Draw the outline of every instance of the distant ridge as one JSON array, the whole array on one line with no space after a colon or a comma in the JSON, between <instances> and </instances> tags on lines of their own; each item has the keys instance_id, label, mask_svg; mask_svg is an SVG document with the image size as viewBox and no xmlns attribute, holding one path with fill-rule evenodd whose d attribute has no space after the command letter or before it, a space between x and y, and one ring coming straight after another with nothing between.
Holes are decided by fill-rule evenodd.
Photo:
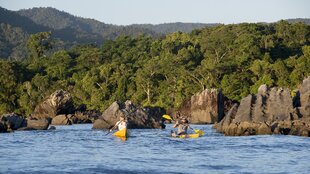
<instances>
[{"instance_id":1,"label":"distant ridge","mask_svg":"<svg viewBox=\"0 0 310 174\"><path fill-rule=\"evenodd\" d=\"M52 7L25 9L17 11L11 11L4 8L0 7L0 58L21 59L25 57L26 48L25 44L30 34L46 31L51 31L53 37L58 39L64 42L64 46L69 47L78 44L100 44L108 40L114 39L121 35L136 36L143 34L156 38L171 33L178 31L189 33L195 29L201 29L205 27L211 27L221 25L218 23L211 23L207 24L201 23L183 23L179 22L173 23L155 24L136 24L124 26L121 26L109 24L93 19L84 18L75 16L63 11L58 10ZM310 23L310 19L287 19L290 23L303 22L309 25Z\"/></svg>"}]
</instances>

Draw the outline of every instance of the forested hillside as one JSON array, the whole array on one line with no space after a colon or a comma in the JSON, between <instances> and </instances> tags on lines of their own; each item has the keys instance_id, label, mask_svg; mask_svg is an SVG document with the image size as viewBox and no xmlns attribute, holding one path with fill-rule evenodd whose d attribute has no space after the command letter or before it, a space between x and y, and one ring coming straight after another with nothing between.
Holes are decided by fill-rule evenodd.
<instances>
[{"instance_id":1,"label":"forested hillside","mask_svg":"<svg viewBox=\"0 0 310 174\"><path fill-rule=\"evenodd\" d=\"M53 33L47 32L36 33L30 36L27 42L29 56L23 61L0 61L0 84L1 88L0 95L0 113L12 112L12 111L30 114L38 103L57 89L63 89L68 91L73 95L76 106L86 104L89 109L97 109L102 111L114 101L119 100L124 101L129 99L136 103L151 106L160 106L167 109L177 107L186 99L192 95L206 88L221 88L226 96L234 100L239 100L250 93L256 93L257 88L262 84L294 88L306 77L310 75L310 27L302 23L291 24L285 21L272 24L249 24L223 25L195 30L189 34L181 32L175 32L159 38L153 38L144 34L137 37L123 36L104 42L101 46L89 45L79 45L67 50L51 50L54 46ZM14 28L6 29L14 31L19 29ZM2 28L9 28L7 25ZM27 37L21 35L17 37Z\"/></svg>"},{"instance_id":2,"label":"forested hillside","mask_svg":"<svg viewBox=\"0 0 310 174\"><path fill-rule=\"evenodd\" d=\"M74 45L83 44L93 44L98 45L102 44L105 40L114 39L118 36L124 35L137 36L143 33L155 37L160 36L151 30L129 26L124 27L106 24L100 22L92 19L88 19L77 17L53 8L35 8L27 10L21 10L16 12L7 10L3 8L0 8L0 14L1 33L3 33L0 37L0 58L10 59L15 60L19 59L20 60L28 56L23 52L18 51L21 49L26 50L25 44L28 38L27 35L39 32L53 32L53 38L62 41L56 47L69 48ZM16 39L15 34L19 37L19 42L13 42L12 40ZM20 35L26 36L21 39Z\"/></svg>"},{"instance_id":3,"label":"forested hillside","mask_svg":"<svg viewBox=\"0 0 310 174\"><path fill-rule=\"evenodd\" d=\"M120 26L108 24L92 19L81 18L53 8L35 8L17 11L11 11L0 7L0 23L1 27L0 42L0 59L20 60L28 56L24 50L26 49L25 44L30 34L34 34L38 32L52 32L52 37L59 42L56 46L58 48L69 48L75 45L82 44L91 44L100 45L107 40L113 40L119 36L126 35L136 37L143 34L156 38L172 32L179 31L190 32L194 29L202 28L206 26L212 26L216 24L206 24L176 23L153 25L138 25Z\"/></svg>"}]
</instances>

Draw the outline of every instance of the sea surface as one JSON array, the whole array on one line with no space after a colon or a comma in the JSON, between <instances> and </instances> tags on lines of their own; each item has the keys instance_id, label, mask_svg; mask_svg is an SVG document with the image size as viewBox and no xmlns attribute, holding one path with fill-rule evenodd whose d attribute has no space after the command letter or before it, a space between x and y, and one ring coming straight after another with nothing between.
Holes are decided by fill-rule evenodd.
<instances>
[{"instance_id":1,"label":"sea surface","mask_svg":"<svg viewBox=\"0 0 310 174\"><path fill-rule=\"evenodd\" d=\"M310 138L293 136L270 135L260 136L234 137L226 137L212 129L212 125L193 125L192 127L205 131L205 135L197 139L179 139L169 137L171 125L167 125L167 129L163 130L151 129L143 129L131 130L131 135L127 141L123 141L102 130L91 130L92 124L83 124L85 125L62 126L56 126L57 130L39 131L17 131L13 133L8 133L0 134L0 173L70 173L109 173L107 174L120 173L132 174L141 173L154 173L158 174L169 173L244 173L285 173L310 174Z\"/></svg>"}]
</instances>

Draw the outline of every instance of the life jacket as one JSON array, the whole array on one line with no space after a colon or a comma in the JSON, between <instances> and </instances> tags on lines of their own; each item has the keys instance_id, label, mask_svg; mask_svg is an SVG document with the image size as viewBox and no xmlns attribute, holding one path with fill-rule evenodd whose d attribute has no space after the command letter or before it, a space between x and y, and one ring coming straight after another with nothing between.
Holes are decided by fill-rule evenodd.
<instances>
[{"instance_id":1,"label":"life jacket","mask_svg":"<svg viewBox=\"0 0 310 174\"><path fill-rule=\"evenodd\" d=\"M118 126L118 130L123 130L121 129L127 128L127 122L125 121L119 121L116 123Z\"/></svg>"},{"instance_id":2,"label":"life jacket","mask_svg":"<svg viewBox=\"0 0 310 174\"><path fill-rule=\"evenodd\" d=\"M183 134L187 134L187 130L189 126L188 124L179 124L178 127L178 135Z\"/></svg>"}]
</instances>

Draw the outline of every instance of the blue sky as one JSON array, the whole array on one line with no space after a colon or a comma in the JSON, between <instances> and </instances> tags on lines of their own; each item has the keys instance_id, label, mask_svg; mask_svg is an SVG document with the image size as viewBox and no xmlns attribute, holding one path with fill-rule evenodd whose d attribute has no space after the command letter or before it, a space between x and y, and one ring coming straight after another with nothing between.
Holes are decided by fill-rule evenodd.
<instances>
[{"instance_id":1,"label":"blue sky","mask_svg":"<svg viewBox=\"0 0 310 174\"><path fill-rule=\"evenodd\" d=\"M148 23L154 24L172 22L190 22L213 23L229 23L252 22L274 22L281 19L296 18L310 18L310 0L0 0L0 6L7 9L12 10L26 9L34 7L53 7L77 16L96 19L103 22L113 24L122 25Z\"/></svg>"}]
</instances>

